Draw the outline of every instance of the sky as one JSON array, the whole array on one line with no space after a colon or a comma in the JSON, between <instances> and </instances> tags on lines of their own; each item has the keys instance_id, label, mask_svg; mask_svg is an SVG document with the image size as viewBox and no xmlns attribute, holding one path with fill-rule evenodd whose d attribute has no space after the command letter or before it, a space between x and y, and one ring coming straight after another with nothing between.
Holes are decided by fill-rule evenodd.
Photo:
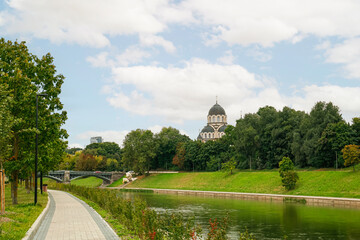
<instances>
[{"instance_id":1,"label":"sky","mask_svg":"<svg viewBox=\"0 0 360 240\"><path fill-rule=\"evenodd\" d=\"M105 141L114 141L121 145L126 134L135 129L149 129L156 133L163 127L173 126L194 140L205 125L209 109L215 104L216 98L228 115L228 123L233 125L243 114L256 112L261 107L268 105L280 110L285 106L309 112L317 101L330 101L339 107L345 120L351 122L352 117L360 117L360 2L356 0L189 0L122 0L63 0L59 1L43 0L9 0L0 2L0 37L13 41L26 41L29 51L40 57L50 51L59 74L65 75L65 80L60 98L69 117L64 127L69 133L69 147L85 147L93 136L102 136Z\"/></svg>"}]
</instances>

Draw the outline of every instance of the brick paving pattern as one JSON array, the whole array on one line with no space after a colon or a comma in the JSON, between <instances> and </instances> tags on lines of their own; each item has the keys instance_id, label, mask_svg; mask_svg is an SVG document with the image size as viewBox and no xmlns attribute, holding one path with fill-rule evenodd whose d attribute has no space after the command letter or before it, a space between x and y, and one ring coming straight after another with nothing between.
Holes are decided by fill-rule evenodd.
<instances>
[{"instance_id":1,"label":"brick paving pattern","mask_svg":"<svg viewBox=\"0 0 360 240\"><path fill-rule=\"evenodd\" d=\"M34 238L34 239L39 240L91 240L89 239L98 240L112 240L119 239L112 229L109 226L94 210L81 200L65 192L52 190L49 190L50 202L49 210Z\"/></svg>"}]
</instances>

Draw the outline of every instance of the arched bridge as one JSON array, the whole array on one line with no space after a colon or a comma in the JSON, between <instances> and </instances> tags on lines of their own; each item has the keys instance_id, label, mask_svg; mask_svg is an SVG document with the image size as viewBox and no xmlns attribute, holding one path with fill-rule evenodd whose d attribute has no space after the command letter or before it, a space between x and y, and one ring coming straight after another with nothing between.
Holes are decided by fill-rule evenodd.
<instances>
[{"instance_id":1,"label":"arched bridge","mask_svg":"<svg viewBox=\"0 0 360 240\"><path fill-rule=\"evenodd\" d=\"M109 172L79 171L75 171L61 170L59 171L50 171L47 175L43 176L57 181L58 182L66 183L70 183L73 180L78 178L85 177L93 176L102 179L104 184L110 184L119 179L126 174L122 172Z\"/></svg>"}]
</instances>

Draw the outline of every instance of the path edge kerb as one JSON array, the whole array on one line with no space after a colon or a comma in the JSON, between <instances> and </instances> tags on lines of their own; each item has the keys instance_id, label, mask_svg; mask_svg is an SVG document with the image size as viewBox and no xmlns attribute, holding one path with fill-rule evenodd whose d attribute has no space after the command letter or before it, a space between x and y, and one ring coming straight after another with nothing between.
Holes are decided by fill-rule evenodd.
<instances>
[{"instance_id":1,"label":"path edge kerb","mask_svg":"<svg viewBox=\"0 0 360 240\"><path fill-rule=\"evenodd\" d=\"M37 232L47 213L49 209L51 199L48 195L48 199L46 207L44 209L35 221L30 228L26 233L24 238L21 239L23 240L28 240L33 239L33 238Z\"/></svg>"}]
</instances>

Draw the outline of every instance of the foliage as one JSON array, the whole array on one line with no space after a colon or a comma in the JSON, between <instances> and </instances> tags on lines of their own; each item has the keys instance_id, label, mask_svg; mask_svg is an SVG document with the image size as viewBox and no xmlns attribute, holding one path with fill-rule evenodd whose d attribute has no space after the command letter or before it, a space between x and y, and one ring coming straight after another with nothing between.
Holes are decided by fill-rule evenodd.
<instances>
[{"instance_id":1,"label":"foliage","mask_svg":"<svg viewBox=\"0 0 360 240\"><path fill-rule=\"evenodd\" d=\"M358 145L346 145L342 150L344 161L345 159L345 166L353 166L353 170L355 171L355 165L359 163L360 163L360 146Z\"/></svg>"},{"instance_id":2,"label":"foliage","mask_svg":"<svg viewBox=\"0 0 360 240\"><path fill-rule=\"evenodd\" d=\"M102 143L94 143L87 145L84 151L85 153L90 153L90 151L88 152L88 150L93 150L95 151L91 151L91 154L95 155L99 156L97 155L103 156L107 158L111 158L116 160L119 162L121 159L121 150L118 144L113 142L104 142Z\"/></svg>"},{"instance_id":3,"label":"foliage","mask_svg":"<svg viewBox=\"0 0 360 240\"><path fill-rule=\"evenodd\" d=\"M240 235L239 240L256 240L256 238L250 233L249 233L247 228L246 227L244 232L240 232Z\"/></svg>"},{"instance_id":4,"label":"foliage","mask_svg":"<svg viewBox=\"0 0 360 240\"><path fill-rule=\"evenodd\" d=\"M290 190L294 189L299 178L297 173L294 171L294 167L293 163L290 158L286 157L283 157L282 161L280 161L279 166L279 170L280 176L282 180L282 184L285 188L286 190Z\"/></svg>"},{"instance_id":5,"label":"foliage","mask_svg":"<svg viewBox=\"0 0 360 240\"><path fill-rule=\"evenodd\" d=\"M97 168L98 163L102 160L102 157L98 157L90 154L82 153L81 153L77 162L76 161L75 170L82 171L95 171Z\"/></svg>"},{"instance_id":6,"label":"foliage","mask_svg":"<svg viewBox=\"0 0 360 240\"><path fill-rule=\"evenodd\" d=\"M47 54L40 58L28 52L25 42L18 43L18 42L5 41L2 37L0 41L0 85L5 86L7 94L12 100L9 110L14 119L14 123L11 128L11 141L12 155L11 159L5 162L5 166L6 172L12 183L12 188L13 204L17 204L17 180L19 176L26 177L32 171L34 164L34 156L36 127L34 114L36 111L36 95L40 92L46 92L47 96L39 97L39 123L38 127L39 141L39 170L45 172L55 168L63 157L66 146L64 139L68 136L66 131L61 128L67 118L65 111L59 97L64 78L61 74L56 74L56 69L51 55Z\"/></svg>"},{"instance_id":7,"label":"foliage","mask_svg":"<svg viewBox=\"0 0 360 240\"><path fill-rule=\"evenodd\" d=\"M130 132L125 138L123 145L124 145L122 162L123 162L125 168L143 174L150 170L151 163L156 156L157 152L158 145L156 141L155 141L153 137L153 133L149 130L144 130L138 129Z\"/></svg>"},{"instance_id":8,"label":"foliage","mask_svg":"<svg viewBox=\"0 0 360 240\"><path fill-rule=\"evenodd\" d=\"M76 152L84 150L81 148L73 147L75 148L69 148L65 149L65 152L68 154L74 155Z\"/></svg>"},{"instance_id":9,"label":"foliage","mask_svg":"<svg viewBox=\"0 0 360 240\"><path fill-rule=\"evenodd\" d=\"M181 149L177 149L178 146L185 143L191 139L185 135L181 134L179 130L175 129L176 128L168 127L169 128L164 127L159 133L154 135L154 139L158 147L156 151L156 156L153 160L151 164L151 169L169 169L173 168L172 162L178 150L180 151ZM182 167L177 164L183 165L183 162L180 155L179 163L175 164L180 168ZM181 153L184 154L184 152Z\"/></svg>"},{"instance_id":10,"label":"foliage","mask_svg":"<svg viewBox=\"0 0 360 240\"><path fill-rule=\"evenodd\" d=\"M230 174L232 174L234 169L236 168L237 163L235 159L235 157L232 157L230 160L224 163L222 163L222 170L226 172L229 172L230 170Z\"/></svg>"},{"instance_id":11,"label":"foliage","mask_svg":"<svg viewBox=\"0 0 360 240\"><path fill-rule=\"evenodd\" d=\"M220 222L216 217L213 221L210 217L209 222L209 231L207 236L207 240L220 240L227 239L226 232L227 232L228 224L228 217L224 217Z\"/></svg>"},{"instance_id":12,"label":"foliage","mask_svg":"<svg viewBox=\"0 0 360 240\"><path fill-rule=\"evenodd\" d=\"M185 144L183 142L179 142L176 147L176 152L174 158L173 156L172 164L177 166L180 168L178 169L183 169L185 161L185 153L186 155Z\"/></svg>"},{"instance_id":13,"label":"foliage","mask_svg":"<svg viewBox=\"0 0 360 240\"><path fill-rule=\"evenodd\" d=\"M10 111L10 106L12 99L7 93L5 90L5 86L4 85L0 85L0 162L2 167L3 162L8 159L10 158L11 150L11 146L10 142L11 138L11 129L14 123L14 119Z\"/></svg>"},{"instance_id":14,"label":"foliage","mask_svg":"<svg viewBox=\"0 0 360 240\"><path fill-rule=\"evenodd\" d=\"M287 190L291 190L295 189L296 183L299 179L298 174L294 171L287 171L282 173L282 184L285 188Z\"/></svg>"}]
</instances>

